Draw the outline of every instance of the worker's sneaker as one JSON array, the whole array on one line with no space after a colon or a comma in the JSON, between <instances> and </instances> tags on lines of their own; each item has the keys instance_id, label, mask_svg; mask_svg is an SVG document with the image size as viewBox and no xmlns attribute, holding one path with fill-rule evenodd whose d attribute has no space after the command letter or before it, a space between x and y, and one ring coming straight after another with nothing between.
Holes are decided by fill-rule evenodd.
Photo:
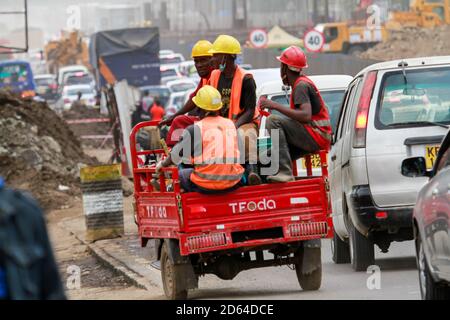
<instances>
[{"instance_id":1,"label":"worker's sneaker","mask_svg":"<svg viewBox=\"0 0 450 320\"><path fill-rule=\"evenodd\" d=\"M267 181L270 183L282 183L291 182L295 181L295 177L293 176L283 175L279 174L274 176L269 176L267 177Z\"/></svg>"},{"instance_id":2,"label":"worker's sneaker","mask_svg":"<svg viewBox=\"0 0 450 320\"><path fill-rule=\"evenodd\" d=\"M247 166L248 176L248 185L253 186L257 185L261 185L263 182L261 178L257 172L258 172L258 169L256 165L249 165Z\"/></svg>"},{"instance_id":3,"label":"worker's sneaker","mask_svg":"<svg viewBox=\"0 0 450 320\"><path fill-rule=\"evenodd\" d=\"M145 166L152 166L157 164L157 160L156 155L152 154L146 156Z\"/></svg>"}]
</instances>

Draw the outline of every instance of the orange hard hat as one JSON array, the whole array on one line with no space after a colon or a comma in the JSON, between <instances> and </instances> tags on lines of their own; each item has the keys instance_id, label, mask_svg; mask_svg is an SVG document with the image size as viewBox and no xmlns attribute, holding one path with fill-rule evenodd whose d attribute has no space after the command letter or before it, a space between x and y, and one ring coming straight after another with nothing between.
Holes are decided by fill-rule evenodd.
<instances>
[{"instance_id":1,"label":"orange hard hat","mask_svg":"<svg viewBox=\"0 0 450 320\"><path fill-rule=\"evenodd\" d=\"M300 72L300 70L308 67L307 63L307 59L305 54L301 48L295 46L291 46L282 52L281 56L277 57L278 60L283 63L287 65L291 70L296 72Z\"/></svg>"}]
</instances>

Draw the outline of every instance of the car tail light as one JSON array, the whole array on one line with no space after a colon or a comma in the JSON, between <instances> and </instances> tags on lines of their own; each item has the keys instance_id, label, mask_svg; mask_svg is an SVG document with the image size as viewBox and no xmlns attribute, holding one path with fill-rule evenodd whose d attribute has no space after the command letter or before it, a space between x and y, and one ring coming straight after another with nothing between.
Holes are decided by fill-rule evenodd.
<instances>
[{"instance_id":1,"label":"car tail light","mask_svg":"<svg viewBox=\"0 0 450 320\"><path fill-rule=\"evenodd\" d=\"M388 217L388 213L385 211L381 212L377 212L376 214L376 218L380 220L387 219Z\"/></svg>"},{"instance_id":2,"label":"car tail light","mask_svg":"<svg viewBox=\"0 0 450 320\"><path fill-rule=\"evenodd\" d=\"M364 148L366 145L366 133L368 121L369 109L375 85L377 78L377 71L372 71L368 73L364 83L361 96L358 104L357 115L355 123L355 134L353 142L353 148Z\"/></svg>"},{"instance_id":3,"label":"car tail light","mask_svg":"<svg viewBox=\"0 0 450 320\"><path fill-rule=\"evenodd\" d=\"M226 234L224 233L214 233L210 234L204 234L206 235L188 237L187 240L189 251L193 251L210 248L218 247L226 245L227 241L226 240Z\"/></svg>"},{"instance_id":4,"label":"car tail light","mask_svg":"<svg viewBox=\"0 0 450 320\"><path fill-rule=\"evenodd\" d=\"M66 99L68 98L64 99L64 103L67 104L71 102L70 99Z\"/></svg>"},{"instance_id":5,"label":"car tail light","mask_svg":"<svg viewBox=\"0 0 450 320\"><path fill-rule=\"evenodd\" d=\"M303 238L307 238L312 236L316 236L325 237L328 233L328 226L326 222L311 222L307 223L303 223L293 224L289 225L288 230L290 237Z\"/></svg>"}]
</instances>

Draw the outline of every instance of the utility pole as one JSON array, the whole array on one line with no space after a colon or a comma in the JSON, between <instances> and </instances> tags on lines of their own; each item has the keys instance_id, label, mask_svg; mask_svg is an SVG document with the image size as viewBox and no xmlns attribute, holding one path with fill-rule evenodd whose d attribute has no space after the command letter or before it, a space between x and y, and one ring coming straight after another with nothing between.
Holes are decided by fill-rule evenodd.
<instances>
[{"instance_id":1,"label":"utility pole","mask_svg":"<svg viewBox=\"0 0 450 320\"><path fill-rule=\"evenodd\" d=\"M329 22L330 17L329 10L329 0L325 0L325 21L323 22Z\"/></svg>"},{"instance_id":2,"label":"utility pole","mask_svg":"<svg viewBox=\"0 0 450 320\"><path fill-rule=\"evenodd\" d=\"M313 25L316 25L318 22L318 1L314 0L313 1Z\"/></svg>"},{"instance_id":3,"label":"utility pole","mask_svg":"<svg viewBox=\"0 0 450 320\"><path fill-rule=\"evenodd\" d=\"M233 8L232 6L233 14L233 25L235 30L248 27L247 26L247 1L245 0L233 0Z\"/></svg>"}]
</instances>

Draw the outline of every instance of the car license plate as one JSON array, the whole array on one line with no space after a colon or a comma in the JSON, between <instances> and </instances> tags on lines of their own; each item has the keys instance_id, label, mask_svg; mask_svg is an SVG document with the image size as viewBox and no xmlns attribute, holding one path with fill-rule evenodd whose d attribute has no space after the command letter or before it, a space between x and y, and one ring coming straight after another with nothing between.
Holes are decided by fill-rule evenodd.
<instances>
[{"instance_id":1,"label":"car license plate","mask_svg":"<svg viewBox=\"0 0 450 320\"><path fill-rule=\"evenodd\" d=\"M433 169L436 158L439 151L440 146L426 146L425 149L425 155L427 170L429 170Z\"/></svg>"},{"instance_id":2,"label":"car license plate","mask_svg":"<svg viewBox=\"0 0 450 320\"><path fill-rule=\"evenodd\" d=\"M312 168L315 169L321 168L321 165L320 156L316 154L311 156L311 160ZM302 165L303 169L306 169L306 162L305 158L302 158Z\"/></svg>"}]
</instances>

